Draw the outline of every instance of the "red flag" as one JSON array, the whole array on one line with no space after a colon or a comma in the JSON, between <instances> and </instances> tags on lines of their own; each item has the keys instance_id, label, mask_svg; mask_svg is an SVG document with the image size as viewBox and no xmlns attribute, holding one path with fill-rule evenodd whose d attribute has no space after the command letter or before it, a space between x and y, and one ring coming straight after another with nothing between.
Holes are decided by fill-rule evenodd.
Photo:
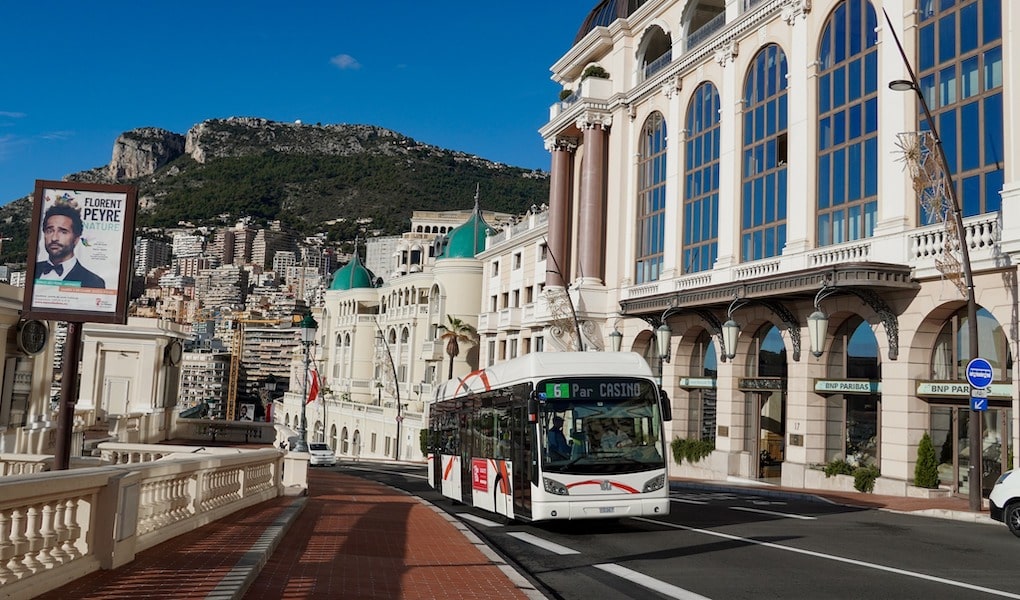
<instances>
[{"instance_id":1,"label":"red flag","mask_svg":"<svg viewBox=\"0 0 1020 600\"><path fill-rule=\"evenodd\" d=\"M309 370L308 376L310 380L309 389L309 394L305 404L311 403L317 399L319 392L319 377L316 369Z\"/></svg>"}]
</instances>

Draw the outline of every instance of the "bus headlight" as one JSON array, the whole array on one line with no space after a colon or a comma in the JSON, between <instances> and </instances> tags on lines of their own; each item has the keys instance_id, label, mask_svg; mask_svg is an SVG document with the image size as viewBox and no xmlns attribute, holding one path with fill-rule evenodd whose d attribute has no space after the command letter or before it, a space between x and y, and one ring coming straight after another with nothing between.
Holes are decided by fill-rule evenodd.
<instances>
[{"instance_id":1,"label":"bus headlight","mask_svg":"<svg viewBox=\"0 0 1020 600\"><path fill-rule=\"evenodd\" d=\"M642 491L646 493L658 490L664 487L665 479L665 475L659 475L645 482Z\"/></svg>"},{"instance_id":2,"label":"bus headlight","mask_svg":"<svg viewBox=\"0 0 1020 600\"><path fill-rule=\"evenodd\" d=\"M559 482L547 477L543 477L543 482L545 491L552 494L565 496L569 494L567 487Z\"/></svg>"}]
</instances>

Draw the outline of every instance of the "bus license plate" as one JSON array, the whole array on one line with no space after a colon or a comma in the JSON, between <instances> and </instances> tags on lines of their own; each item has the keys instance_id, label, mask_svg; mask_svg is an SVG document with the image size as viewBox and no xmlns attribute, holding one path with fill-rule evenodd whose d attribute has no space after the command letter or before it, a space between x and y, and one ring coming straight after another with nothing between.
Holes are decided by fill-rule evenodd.
<instances>
[{"instance_id":1,"label":"bus license plate","mask_svg":"<svg viewBox=\"0 0 1020 600\"><path fill-rule=\"evenodd\" d=\"M615 507L599 507L599 512L604 514L607 513L614 513L615 511Z\"/></svg>"}]
</instances>

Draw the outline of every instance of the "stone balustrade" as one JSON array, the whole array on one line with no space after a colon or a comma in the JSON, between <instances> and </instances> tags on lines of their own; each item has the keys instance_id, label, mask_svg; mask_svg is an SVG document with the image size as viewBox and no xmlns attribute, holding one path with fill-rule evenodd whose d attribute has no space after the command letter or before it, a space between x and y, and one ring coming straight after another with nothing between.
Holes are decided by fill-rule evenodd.
<instances>
[{"instance_id":1,"label":"stone balustrade","mask_svg":"<svg viewBox=\"0 0 1020 600\"><path fill-rule=\"evenodd\" d=\"M306 487L307 453L284 453L276 449L203 448L112 443L99 445L103 456L119 463L53 472L32 472L32 468L25 467L22 474L0 478L0 583L5 598L30 598L63 585L96 570L116 568L133 560L137 553L235 512L286 493L303 493ZM49 457L36 457L35 464L44 465ZM16 463L1 455L5 468Z\"/></svg>"}]
</instances>

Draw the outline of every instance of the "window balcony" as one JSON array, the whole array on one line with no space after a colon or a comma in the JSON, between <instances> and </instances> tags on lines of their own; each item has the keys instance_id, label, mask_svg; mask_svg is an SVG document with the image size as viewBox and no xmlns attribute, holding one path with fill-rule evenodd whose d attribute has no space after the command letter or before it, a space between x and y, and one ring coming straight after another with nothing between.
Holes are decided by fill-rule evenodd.
<instances>
[{"instance_id":1,"label":"window balcony","mask_svg":"<svg viewBox=\"0 0 1020 600\"><path fill-rule=\"evenodd\" d=\"M498 313L498 327L501 329L520 329L521 325L521 318L522 310L519 308L506 308L500 310Z\"/></svg>"},{"instance_id":2,"label":"window balcony","mask_svg":"<svg viewBox=\"0 0 1020 600\"><path fill-rule=\"evenodd\" d=\"M605 104L613 94L613 85L612 80L598 77L587 77L581 81L578 89L565 99L556 103L550 107L550 121L562 114L577 109L577 105L585 105L589 103Z\"/></svg>"}]
</instances>

